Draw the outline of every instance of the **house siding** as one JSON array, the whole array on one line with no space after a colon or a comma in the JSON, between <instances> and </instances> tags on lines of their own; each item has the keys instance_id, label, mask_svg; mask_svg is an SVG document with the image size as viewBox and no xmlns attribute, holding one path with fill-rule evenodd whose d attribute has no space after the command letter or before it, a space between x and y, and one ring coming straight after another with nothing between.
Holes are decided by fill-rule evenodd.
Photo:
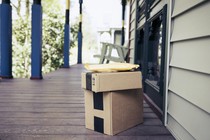
<instances>
[{"instance_id":1,"label":"house siding","mask_svg":"<svg viewBox=\"0 0 210 140\"><path fill-rule=\"evenodd\" d=\"M206 74L210 74L210 65L207 65L209 64L203 62L207 62L205 61L210 60L210 54L209 56L210 48L209 46L210 42L210 37L203 37L205 38L200 38L191 40L187 40L178 42L174 42L172 45L172 52L170 66L194 71Z\"/></svg>"},{"instance_id":2,"label":"house siding","mask_svg":"<svg viewBox=\"0 0 210 140\"><path fill-rule=\"evenodd\" d=\"M182 140L180 139L187 140L195 140L195 139L189 132L184 129L186 128L181 127L183 126L179 124L172 116L168 114L168 122L167 126L171 128L174 128L172 129L171 130L171 131L174 135L177 140Z\"/></svg>"},{"instance_id":3,"label":"house siding","mask_svg":"<svg viewBox=\"0 0 210 140\"><path fill-rule=\"evenodd\" d=\"M209 130L210 122L210 118L209 113L208 113L205 111L194 105L186 99L183 98L179 96L175 93L171 92L169 92L168 99L168 112L177 122L179 124L183 127L185 131L181 132L176 132L174 127L173 126L169 127L173 129L170 130L173 130L180 139L185 140L187 140L182 137L181 138L182 133L187 133L191 134L194 139L201 140L208 140L210 136Z\"/></svg>"},{"instance_id":4,"label":"house siding","mask_svg":"<svg viewBox=\"0 0 210 140\"><path fill-rule=\"evenodd\" d=\"M136 27L136 10L137 0L131 0L130 3L130 13L129 28L129 44L130 52L129 59L130 63L134 63L134 53L135 43Z\"/></svg>"},{"instance_id":5,"label":"house siding","mask_svg":"<svg viewBox=\"0 0 210 140\"><path fill-rule=\"evenodd\" d=\"M167 123L167 127L174 135L178 139L184 140L199 139L205 140L209 139L210 135L209 131L210 127L210 103L208 99L210 98L210 67L209 62L210 58L209 54L210 50L210 27L209 29L210 21L210 17L209 13L210 5L210 1L196 0L188 1L190 0L174 0L172 6L171 31L169 65L169 72L168 101L167 99L168 106Z\"/></svg>"},{"instance_id":6,"label":"house siding","mask_svg":"<svg viewBox=\"0 0 210 140\"><path fill-rule=\"evenodd\" d=\"M210 57L209 53L210 51L210 16L209 12L210 6L210 1L206 0L162 0L156 5L150 13L151 18L160 11L164 4L168 4L167 31L166 42L166 68L165 66L166 73L164 77L165 85L164 93L166 94L165 99L166 104L165 107L165 118L166 116L165 124L167 127L176 138L182 140L187 140L200 139L205 140L209 139L210 135L209 131L210 127L210 104L209 100L210 96L210 67L209 63ZM136 0L132 0L130 5L132 10L130 12L130 27L130 36L129 36L131 52L130 53L130 62L134 63L135 47L136 43L135 35L137 29L141 29L146 21L143 15L138 22L132 17L136 17L136 6L138 2Z\"/></svg>"}]
</instances>

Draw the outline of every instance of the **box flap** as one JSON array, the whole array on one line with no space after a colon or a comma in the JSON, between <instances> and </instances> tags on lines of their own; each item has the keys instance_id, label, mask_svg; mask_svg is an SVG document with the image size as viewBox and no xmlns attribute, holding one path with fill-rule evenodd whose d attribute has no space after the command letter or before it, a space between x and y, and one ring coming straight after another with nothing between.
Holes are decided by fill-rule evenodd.
<instances>
[{"instance_id":1,"label":"box flap","mask_svg":"<svg viewBox=\"0 0 210 140\"><path fill-rule=\"evenodd\" d=\"M82 88L90 90L94 92L100 92L113 91L122 90L133 89L137 89L142 88L142 81L141 72L139 71L136 71L132 72L120 72L102 73L82 73ZM86 85L88 84L92 84L92 86L90 85ZM93 79L90 81L88 80Z\"/></svg>"}]
</instances>

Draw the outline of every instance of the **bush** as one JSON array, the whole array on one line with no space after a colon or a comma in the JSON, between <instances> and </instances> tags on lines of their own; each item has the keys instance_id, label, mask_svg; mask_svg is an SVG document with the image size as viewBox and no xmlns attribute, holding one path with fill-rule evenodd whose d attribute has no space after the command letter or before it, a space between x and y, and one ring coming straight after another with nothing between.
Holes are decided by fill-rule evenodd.
<instances>
[{"instance_id":1,"label":"bush","mask_svg":"<svg viewBox=\"0 0 210 140\"><path fill-rule=\"evenodd\" d=\"M43 26L42 31L43 29L42 50L42 61L43 67L42 69L43 73L47 73L55 70L60 67L63 63L63 56L64 34L64 13L58 12L60 10L56 10L49 9L45 10L44 9L43 20ZM30 76L31 66L31 24L29 20L28 21L26 17L21 17L21 18L13 20L13 42L12 40L13 48L13 76L16 77L20 77L25 78ZM77 39L78 24L77 26L76 24L71 27L71 46L69 47L75 47L75 42ZM25 19L27 20L22 20Z\"/></svg>"}]
</instances>

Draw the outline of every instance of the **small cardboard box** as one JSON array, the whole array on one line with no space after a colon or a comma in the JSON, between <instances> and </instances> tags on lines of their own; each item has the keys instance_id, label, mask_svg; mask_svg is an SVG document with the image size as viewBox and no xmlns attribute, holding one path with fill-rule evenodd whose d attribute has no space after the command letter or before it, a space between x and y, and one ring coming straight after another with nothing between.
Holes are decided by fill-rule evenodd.
<instances>
[{"instance_id":1,"label":"small cardboard box","mask_svg":"<svg viewBox=\"0 0 210 140\"><path fill-rule=\"evenodd\" d=\"M98 73L86 72L82 73L82 88L95 92L113 91L118 90L137 89L142 88L142 85L141 80L142 82L141 72L137 71L133 71L135 72L116 72L102 73Z\"/></svg>"},{"instance_id":2,"label":"small cardboard box","mask_svg":"<svg viewBox=\"0 0 210 140\"><path fill-rule=\"evenodd\" d=\"M130 90L125 90L109 92L103 92L95 93L91 91L87 90L84 90L85 96L85 124L86 128L106 134L110 135L114 135L127 129L135 126L143 122L143 99L142 90L140 89L134 89Z\"/></svg>"}]
</instances>

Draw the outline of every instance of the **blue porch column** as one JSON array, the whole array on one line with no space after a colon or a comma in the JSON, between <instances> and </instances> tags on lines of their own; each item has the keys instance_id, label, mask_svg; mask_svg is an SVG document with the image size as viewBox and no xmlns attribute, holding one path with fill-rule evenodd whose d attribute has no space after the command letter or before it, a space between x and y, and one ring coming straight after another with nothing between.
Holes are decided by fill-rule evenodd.
<instances>
[{"instance_id":1,"label":"blue porch column","mask_svg":"<svg viewBox=\"0 0 210 140\"><path fill-rule=\"evenodd\" d=\"M42 76L42 13L41 0L33 0L32 11L32 44L31 61L31 78L29 79L40 79L44 78Z\"/></svg>"},{"instance_id":2,"label":"blue porch column","mask_svg":"<svg viewBox=\"0 0 210 140\"><path fill-rule=\"evenodd\" d=\"M70 40L70 27L69 23L70 7L70 0L66 0L66 9L65 20L64 39L64 47L63 51L64 59L64 64L63 68L69 68L69 56Z\"/></svg>"},{"instance_id":3,"label":"blue porch column","mask_svg":"<svg viewBox=\"0 0 210 140\"><path fill-rule=\"evenodd\" d=\"M12 8L10 5L10 0L2 0L2 4L0 4L0 77L5 78L13 78L12 73Z\"/></svg>"},{"instance_id":4,"label":"blue porch column","mask_svg":"<svg viewBox=\"0 0 210 140\"><path fill-rule=\"evenodd\" d=\"M121 36L121 45L124 45L125 39L124 25L125 23L125 10L127 2L127 0L123 0L121 1L122 7L122 29L121 33L122 31Z\"/></svg>"},{"instance_id":5,"label":"blue porch column","mask_svg":"<svg viewBox=\"0 0 210 140\"><path fill-rule=\"evenodd\" d=\"M80 12L79 10L80 14L79 28L78 35L78 62L77 60L78 64L82 64L82 6L83 0L79 0L80 8Z\"/></svg>"}]
</instances>

